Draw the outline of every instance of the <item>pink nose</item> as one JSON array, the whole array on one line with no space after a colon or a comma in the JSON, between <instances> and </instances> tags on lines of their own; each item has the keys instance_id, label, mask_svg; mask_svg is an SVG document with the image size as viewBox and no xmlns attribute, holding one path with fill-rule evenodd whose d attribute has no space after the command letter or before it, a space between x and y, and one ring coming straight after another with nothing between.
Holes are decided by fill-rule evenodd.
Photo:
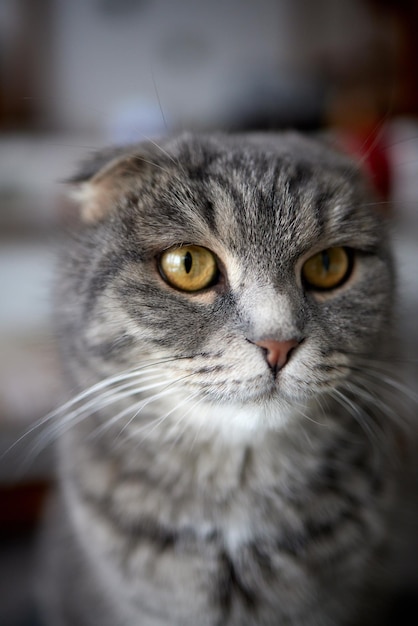
<instances>
[{"instance_id":1,"label":"pink nose","mask_svg":"<svg viewBox=\"0 0 418 626\"><path fill-rule=\"evenodd\" d=\"M288 360L291 350L298 345L298 341L293 339L284 341L279 341L272 339L268 339L260 341L253 342L265 351L265 355L267 362L272 370L276 371L284 367Z\"/></svg>"}]
</instances>

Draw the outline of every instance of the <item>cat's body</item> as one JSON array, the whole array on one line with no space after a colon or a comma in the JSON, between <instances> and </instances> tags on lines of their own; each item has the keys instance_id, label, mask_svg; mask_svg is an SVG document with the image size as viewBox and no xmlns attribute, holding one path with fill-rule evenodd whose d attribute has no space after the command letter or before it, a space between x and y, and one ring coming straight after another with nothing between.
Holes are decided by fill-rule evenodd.
<instances>
[{"instance_id":1,"label":"cat's body","mask_svg":"<svg viewBox=\"0 0 418 626\"><path fill-rule=\"evenodd\" d=\"M349 161L314 141L289 134L264 136L184 136L98 158L80 177L84 223L63 259L58 295L57 321L70 389L94 388L64 412L59 450L61 490L47 562L50 626L246 626L253 625L332 626L372 623L377 594L389 572L390 524L395 505L397 441L394 431L398 410L387 378L379 368L394 357L392 335L393 266L384 222L362 180ZM169 251L180 249L181 272L192 275L202 248L217 266L199 289L179 288ZM346 270L332 287L312 284L307 261L317 257L325 274L333 269L331 250L343 254Z\"/></svg>"}]
</instances>

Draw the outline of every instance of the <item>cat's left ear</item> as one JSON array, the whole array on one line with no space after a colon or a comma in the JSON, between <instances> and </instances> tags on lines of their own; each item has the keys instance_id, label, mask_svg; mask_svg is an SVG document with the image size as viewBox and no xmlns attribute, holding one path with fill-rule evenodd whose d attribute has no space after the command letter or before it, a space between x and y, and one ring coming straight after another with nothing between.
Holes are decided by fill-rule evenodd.
<instances>
[{"instance_id":1,"label":"cat's left ear","mask_svg":"<svg viewBox=\"0 0 418 626\"><path fill-rule=\"evenodd\" d=\"M91 224L105 219L112 211L116 210L121 198L142 176L147 163L137 151L124 148L116 148L97 153L91 158L84 162L76 175L66 181L69 186L69 195L78 204L81 221Z\"/></svg>"}]
</instances>

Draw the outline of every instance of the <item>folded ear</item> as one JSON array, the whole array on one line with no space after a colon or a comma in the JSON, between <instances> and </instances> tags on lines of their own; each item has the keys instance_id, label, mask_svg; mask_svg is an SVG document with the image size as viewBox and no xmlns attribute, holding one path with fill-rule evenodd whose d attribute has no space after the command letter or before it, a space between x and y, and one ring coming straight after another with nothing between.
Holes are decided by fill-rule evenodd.
<instances>
[{"instance_id":1,"label":"folded ear","mask_svg":"<svg viewBox=\"0 0 418 626\"><path fill-rule=\"evenodd\" d=\"M70 186L70 196L78 203L81 220L86 223L93 223L104 219L111 211L115 210L122 196L132 187L134 182L143 172L148 163L143 157L132 148L130 150L126 148L109 149L99 152L82 164L78 173L67 181Z\"/></svg>"}]
</instances>

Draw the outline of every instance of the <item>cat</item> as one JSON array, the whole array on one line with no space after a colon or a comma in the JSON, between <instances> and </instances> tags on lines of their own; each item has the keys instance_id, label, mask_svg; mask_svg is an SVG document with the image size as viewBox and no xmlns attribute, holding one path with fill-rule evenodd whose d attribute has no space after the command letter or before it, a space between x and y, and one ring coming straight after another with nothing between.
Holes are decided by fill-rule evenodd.
<instances>
[{"instance_id":1,"label":"cat","mask_svg":"<svg viewBox=\"0 0 418 626\"><path fill-rule=\"evenodd\" d=\"M351 160L320 140L287 132L267 134L184 134L102 152L87 161L72 181L80 218L59 263L55 317L67 386L78 394L60 410L58 451L59 489L46 534L44 602L45 623L51 626L248 626L252 625L331 626L374 624L395 574L391 567L402 451L397 390L386 369L396 362L398 345L394 333L395 272L390 243L390 226L363 175Z\"/></svg>"}]
</instances>

